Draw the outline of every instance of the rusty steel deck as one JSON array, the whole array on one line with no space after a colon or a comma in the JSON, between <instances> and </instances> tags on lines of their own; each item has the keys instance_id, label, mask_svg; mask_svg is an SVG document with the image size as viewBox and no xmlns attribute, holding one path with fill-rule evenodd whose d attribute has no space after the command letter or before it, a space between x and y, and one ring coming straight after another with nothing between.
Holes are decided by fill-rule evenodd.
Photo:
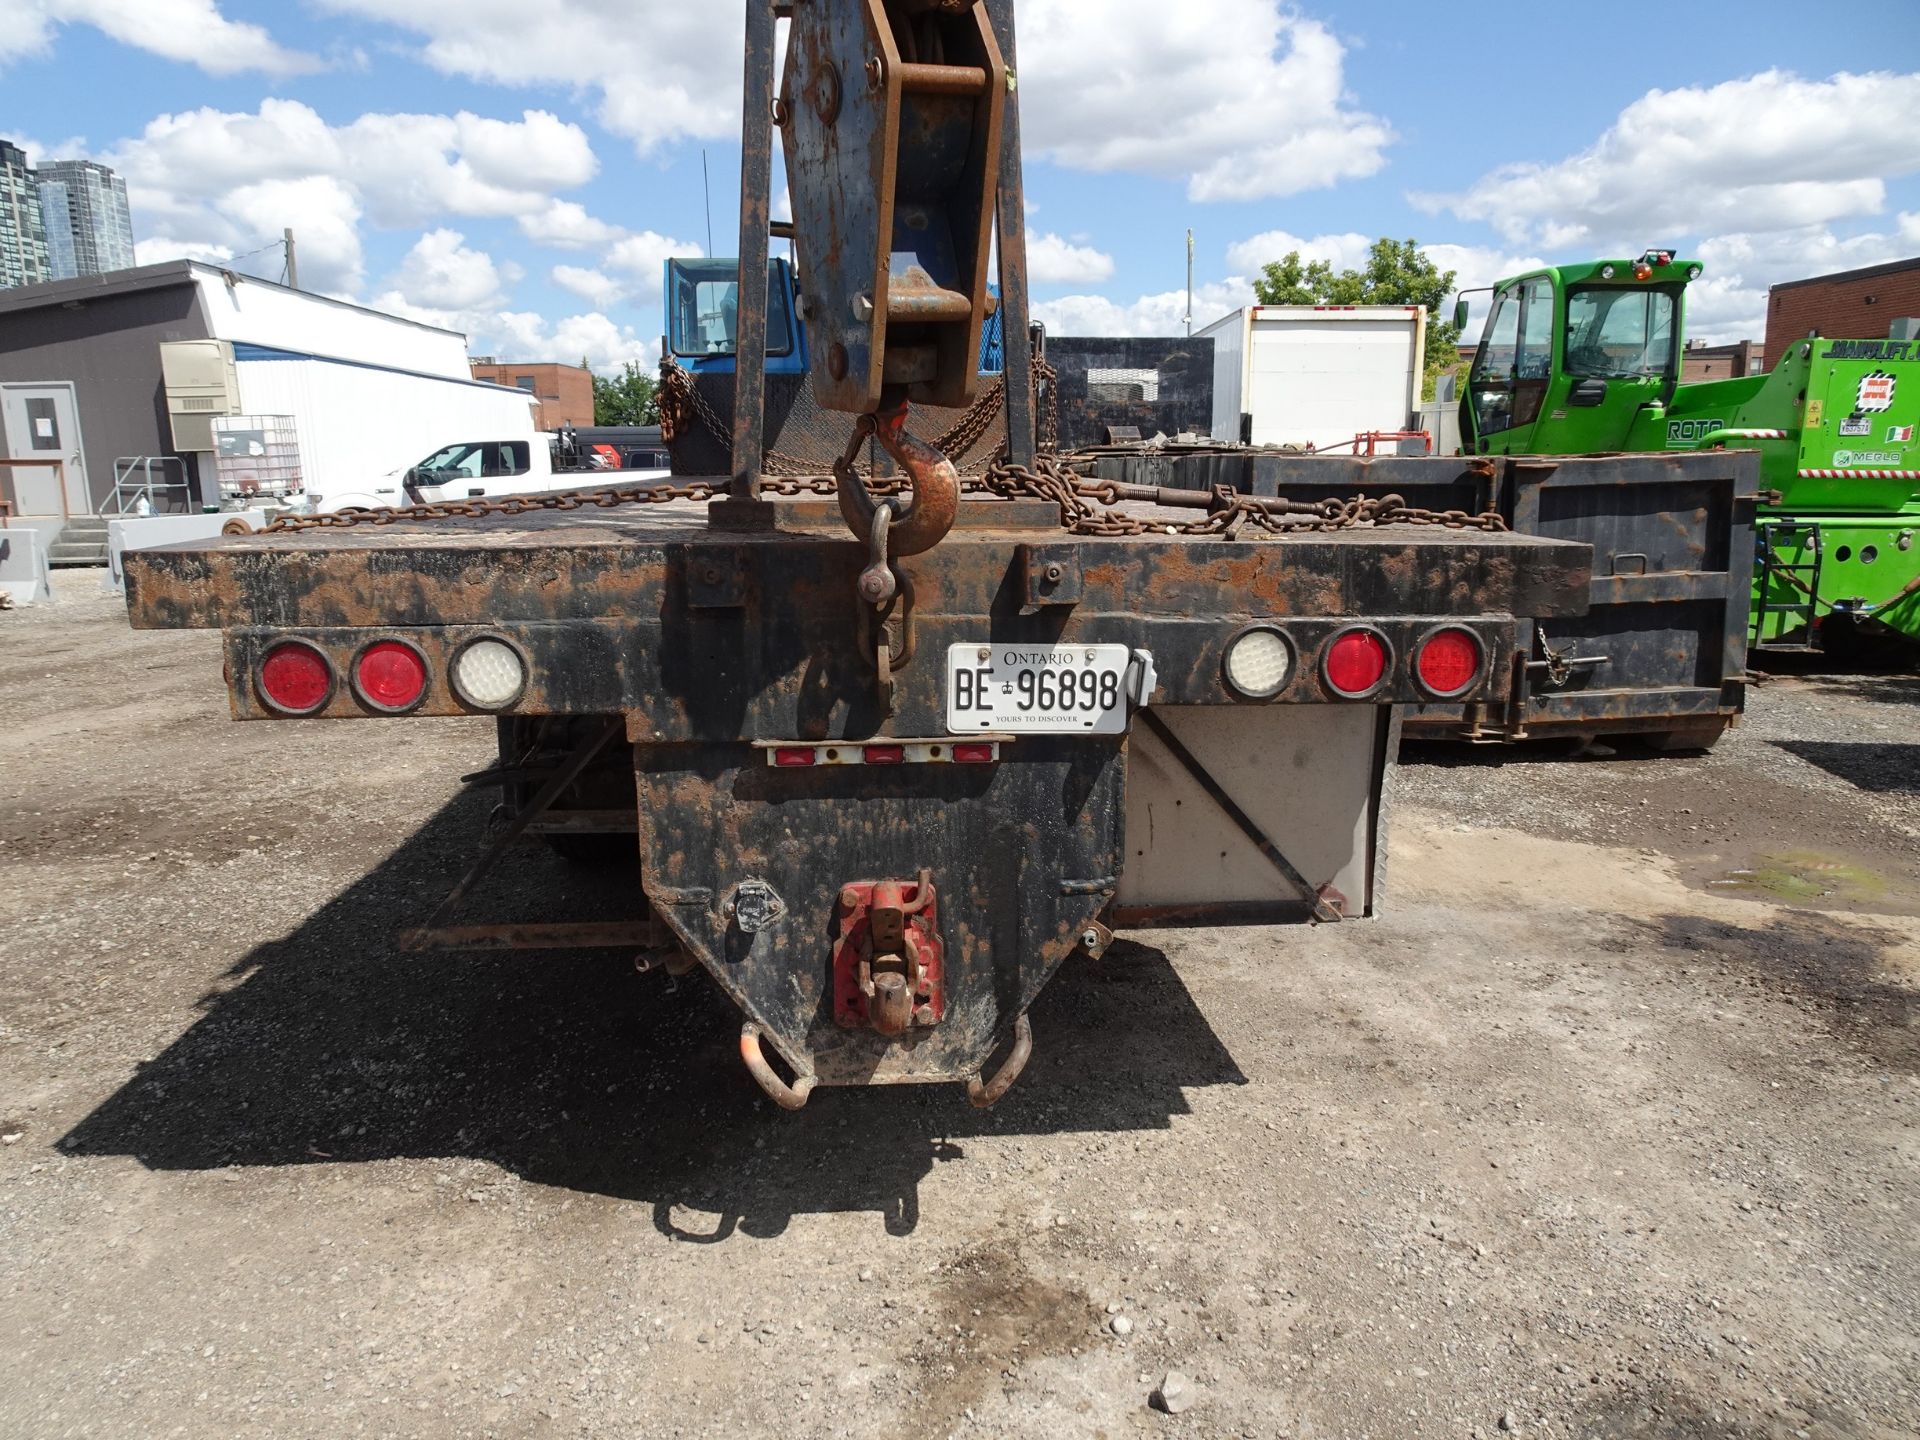
<instances>
[{"instance_id":1,"label":"rusty steel deck","mask_svg":"<svg viewBox=\"0 0 1920 1440\"><path fill-rule=\"evenodd\" d=\"M819 503L793 502L794 524L760 532L714 529L693 505L654 505L237 536L129 553L126 560L129 615L137 628L223 628L234 675L245 675L278 633L404 629L436 668L477 629L506 634L527 651L532 678L519 713L640 713L649 738L855 737L880 733L872 667L874 613L854 596L866 552ZM1503 673L1512 616L1577 616L1587 607L1587 547L1521 535L1391 526L1233 540L1162 535L1084 539L1035 522L1038 502L967 501L959 528L937 549L899 564L906 594L889 614L897 689L889 730L900 735L942 731L941 657L952 642L1125 643L1155 654L1166 703L1228 703L1219 675L1224 644L1241 622L1285 619L1304 646L1358 616L1378 624L1400 650L1439 619L1495 619L1493 675ZM238 718L267 718L256 695L233 686ZM462 714L457 698L440 691L416 713ZM1420 700L1405 674L1378 700ZM1304 676L1288 700L1329 700ZM362 714L343 691L324 714Z\"/></svg>"}]
</instances>

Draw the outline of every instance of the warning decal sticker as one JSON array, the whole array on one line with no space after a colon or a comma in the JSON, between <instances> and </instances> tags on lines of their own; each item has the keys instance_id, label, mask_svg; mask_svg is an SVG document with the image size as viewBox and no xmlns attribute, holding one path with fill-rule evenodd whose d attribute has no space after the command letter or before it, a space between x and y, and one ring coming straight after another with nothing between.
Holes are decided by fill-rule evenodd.
<instances>
[{"instance_id":1,"label":"warning decal sticker","mask_svg":"<svg viewBox=\"0 0 1920 1440\"><path fill-rule=\"evenodd\" d=\"M1884 413L1892 407L1897 379L1893 373L1878 369L1863 376L1859 383L1855 409L1856 413Z\"/></svg>"}]
</instances>

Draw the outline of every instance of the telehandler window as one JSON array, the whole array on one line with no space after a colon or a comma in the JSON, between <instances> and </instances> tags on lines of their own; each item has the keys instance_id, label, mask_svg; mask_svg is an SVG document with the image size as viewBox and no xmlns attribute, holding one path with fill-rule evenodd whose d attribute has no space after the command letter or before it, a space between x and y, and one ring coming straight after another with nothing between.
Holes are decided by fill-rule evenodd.
<instances>
[{"instance_id":1,"label":"telehandler window","mask_svg":"<svg viewBox=\"0 0 1920 1440\"><path fill-rule=\"evenodd\" d=\"M1565 369L1572 376L1614 378L1665 377L1672 368L1676 297L1671 291L1596 287L1573 290L1569 296Z\"/></svg>"},{"instance_id":2,"label":"telehandler window","mask_svg":"<svg viewBox=\"0 0 1920 1440\"><path fill-rule=\"evenodd\" d=\"M1500 292L1475 358L1469 383L1477 435L1486 437L1536 420L1552 369L1553 298L1551 281L1543 275Z\"/></svg>"}]
</instances>

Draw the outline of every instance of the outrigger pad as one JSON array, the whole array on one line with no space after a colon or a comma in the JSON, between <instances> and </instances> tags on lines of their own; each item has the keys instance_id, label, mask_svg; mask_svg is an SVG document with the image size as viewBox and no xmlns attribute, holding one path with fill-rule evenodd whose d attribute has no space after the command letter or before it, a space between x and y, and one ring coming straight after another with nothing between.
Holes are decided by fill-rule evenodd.
<instances>
[{"instance_id":1,"label":"outrigger pad","mask_svg":"<svg viewBox=\"0 0 1920 1440\"><path fill-rule=\"evenodd\" d=\"M829 765L799 769L770 767L764 751L740 743L638 746L635 751L643 882L649 902L798 1075L838 1085L969 1080L1007 1043L1019 1018L1113 896L1121 851L1125 756L1119 736L1108 740L1032 738L1005 745L998 764ZM833 956L842 887L878 876L913 875L925 869L938 891L944 1005L939 1021L890 1039L870 1027L844 1027L834 1013Z\"/></svg>"}]
</instances>

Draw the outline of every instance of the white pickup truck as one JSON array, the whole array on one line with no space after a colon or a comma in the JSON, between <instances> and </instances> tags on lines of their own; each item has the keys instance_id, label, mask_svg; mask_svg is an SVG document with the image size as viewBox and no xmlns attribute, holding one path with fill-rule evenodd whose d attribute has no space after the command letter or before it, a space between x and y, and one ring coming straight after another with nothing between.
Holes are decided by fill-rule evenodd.
<instances>
[{"instance_id":1,"label":"white pickup truck","mask_svg":"<svg viewBox=\"0 0 1920 1440\"><path fill-rule=\"evenodd\" d=\"M307 494L304 509L312 512L360 510L394 506L630 484L663 478L667 470L557 469L554 460L556 436L539 432L530 438L461 440L445 446L411 466L390 472L372 488Z\"/></svg>"}]
</instances>

